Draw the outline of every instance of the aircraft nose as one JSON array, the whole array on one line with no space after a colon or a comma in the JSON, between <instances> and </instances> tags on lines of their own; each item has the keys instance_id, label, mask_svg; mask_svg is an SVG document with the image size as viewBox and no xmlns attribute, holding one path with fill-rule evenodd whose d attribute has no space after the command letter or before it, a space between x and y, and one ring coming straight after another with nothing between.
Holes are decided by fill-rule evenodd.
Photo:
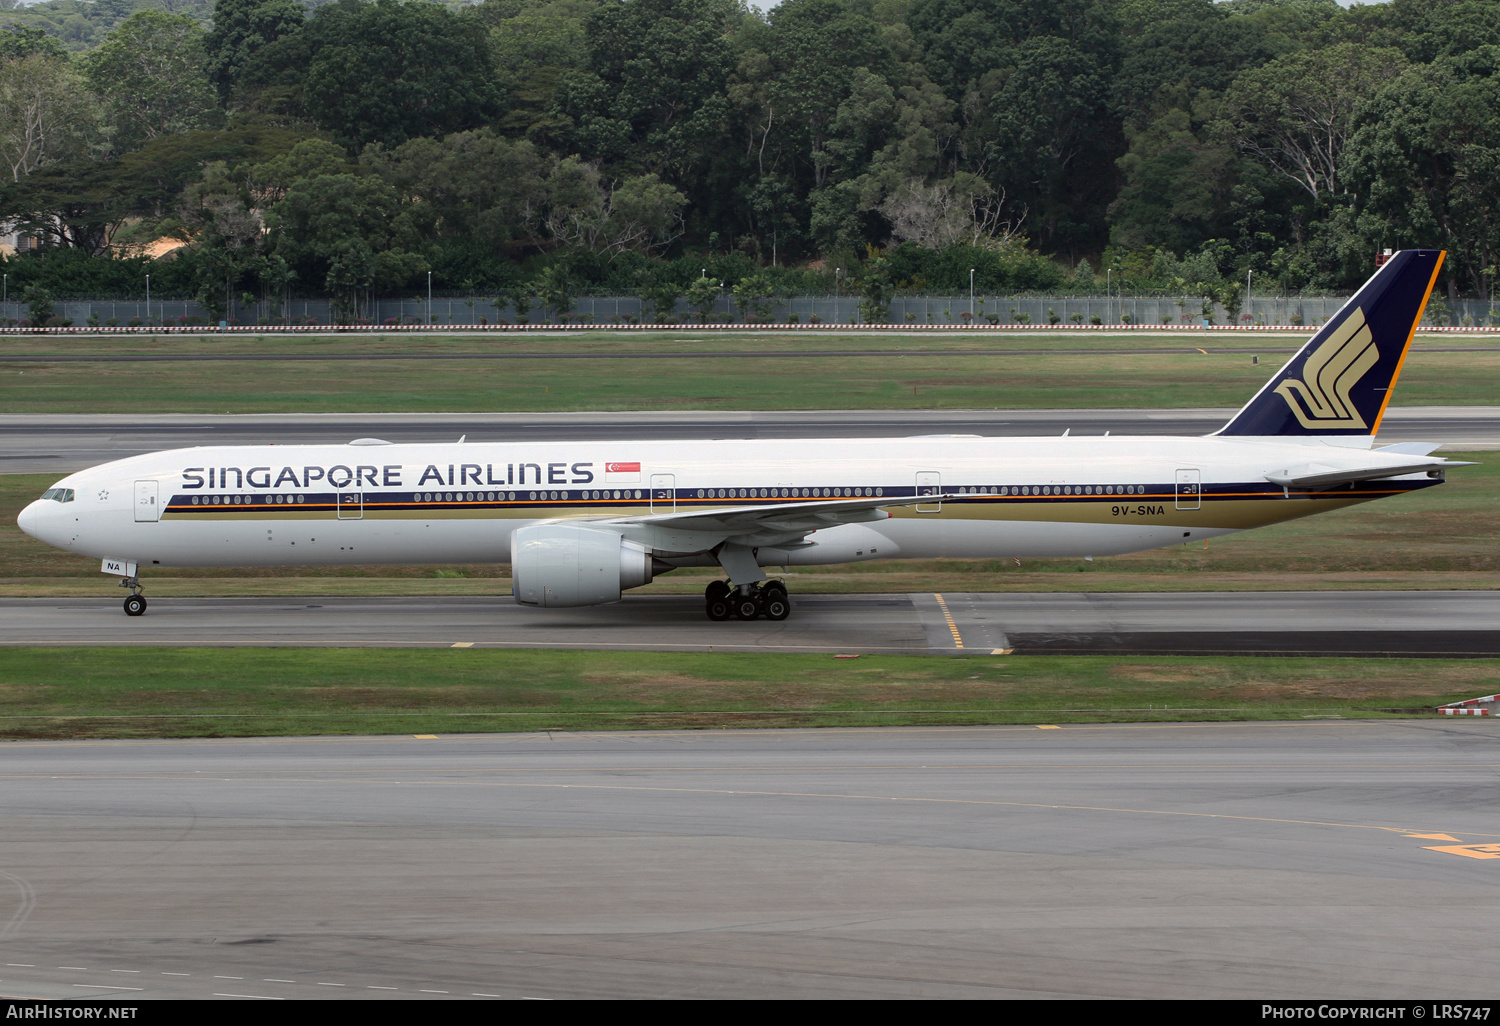
<instances>
[{"instance_id":1,"label":"aircraft nose","mask_svg":"<svg viewBox=\"0 0 1500 1026\"><path fill-rule=\"evenodd\" d=\"M25 507L18 516L17 524L22 531L33 538L38 538L37 534L42 518L42 511L38 508L42 506L41 500L36 500Z\"/></svg>"}]
</instances>

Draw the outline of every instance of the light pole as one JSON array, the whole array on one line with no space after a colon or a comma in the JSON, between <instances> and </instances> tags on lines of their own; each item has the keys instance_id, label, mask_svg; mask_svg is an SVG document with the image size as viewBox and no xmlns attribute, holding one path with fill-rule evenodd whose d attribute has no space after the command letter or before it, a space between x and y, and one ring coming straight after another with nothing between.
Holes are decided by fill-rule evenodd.
<instances>
[{"instance_id":1,"label":"light pole","mask_svg":"<svg viewBox=\"0 0 1500 1026\"><path fill-rule=\"evenodd\" d=\"M1106 307L1105 320L1110 323L1115 323L1109 319L1109 311L1111 292L1112 272L1112 268L1107 268L1106 277Z\"/></svg>"},{"instance_id":2,"label":"light pole","mask_svg":"<svg viewBox=\"0 0 1500 1026\"><path fill-rule=\"evenodd\" d=\"M840 285L843 268L836 268L835 279L835 308L833 320L837 324L839 316L839 303Z\"/></svg>"},{"instance_id":3,"label":"light pole","mask_svg":"<svg viewBox=\"0 0 1500 1026\"><path fill-rule=\"evenodd\" d=\"M427 274L427 293L428 315L428 326L433 322L432 291L432 273L430 270Z\"/></svg>"},{"instance_id":4,"label":"light pole","mask_svg":"<svg viewBox=\"0 0 1500 1026\"><path fill-rule=\"evenodd\" d=\"M974 277L976 269L972 268L969 273L970 279L971 307L970 311L971 323L974 321L975 315Z\"/></svg>"},{"instance_id":5,"label":"light pole","mask_svg":"<svg viewBox=\"0 0 1500 1026\"><path fill-rule=\"evenodd\" d=\"M1245 297L1243 307L1244 316L1248 318L1251 312L1250 307L1251 283L1253 273L1253 269L1247 268L1247 280Z\"/></svg>"},{"instance_id":6,"label":"light pole","mask_svg":"<svg viewBox=\"0 0 1500 1026\"><path fill-rule=\"evenodd\" d=\"M145 274L146 288L146 321L149 322L150 316L150 274Z\"/></svg>"}]
</instances>

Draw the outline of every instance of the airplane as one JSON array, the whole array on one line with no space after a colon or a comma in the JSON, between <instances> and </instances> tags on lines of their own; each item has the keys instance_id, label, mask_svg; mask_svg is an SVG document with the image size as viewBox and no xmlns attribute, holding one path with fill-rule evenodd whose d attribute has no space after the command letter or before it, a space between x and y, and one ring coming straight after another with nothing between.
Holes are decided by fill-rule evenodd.
<instances>
[{"instance_id":1,"label":"airplane","mask_svg":"<svg viewBox=\"0 0 1500 1026\"><path fill-rule=\"evenodd\" d=\"M623 593L680 567L721 567L725 575L705 589L705 612L712 620L784 620L791 611L787 588L763 569L881 559L1091 557L1129 553L1241 531L1439 485L1449 467L1469 465L1431 456L1436 444L1373 445L1445 254L1434 249L1397 252L1219 431L1204 437L1071 436L1032 438L944 435L892 438L398 444L366 437L341 445L199 447L135 456L69 475L20 512L20 529L51 546L101 559L101 572L120 577L128 616L146 612L140 573L152 567L509 563L515 601L533 607L587 606L619 601Z\"/></svg>"}]
</instances>

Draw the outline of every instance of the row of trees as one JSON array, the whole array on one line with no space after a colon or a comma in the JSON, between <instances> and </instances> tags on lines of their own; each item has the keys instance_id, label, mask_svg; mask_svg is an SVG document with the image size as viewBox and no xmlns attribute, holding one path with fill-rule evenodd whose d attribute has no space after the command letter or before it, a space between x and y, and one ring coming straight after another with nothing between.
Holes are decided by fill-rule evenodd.
<instances>
[{"instance_id":1,"label":"row of trees","mask_svg":"<svg viewBox=\"0 0 1500 1026\"><path fill-rule=\"evenodd\" d=\"M135 9L94 45L65 40L34 13L81 0L52 0L0 35L0 150L10 174L0 190L0 216L55 246L109 261L168 237L190 243L174 273L213 307L242 292L317 291L344 297L409 288L431 273L437 288L501 290L551 278L614 289L689 288L717 260L720 281L753 277L833 291L847 277L863 290L964 287L971 267L985 290L1057 287L1106 275L1133 286L1228 292L1250 270L1284 288L1345 288L1361 280L1383 246L1440 245L1449 249L1449 294L1488 294L1500 257L1500 0L1407 0L1346 10L1323 0L786 0L764 17L733 0L489 0L469 5L412 0L219 0L206 27L199 10Z\"/></svg>"}]
</instances>

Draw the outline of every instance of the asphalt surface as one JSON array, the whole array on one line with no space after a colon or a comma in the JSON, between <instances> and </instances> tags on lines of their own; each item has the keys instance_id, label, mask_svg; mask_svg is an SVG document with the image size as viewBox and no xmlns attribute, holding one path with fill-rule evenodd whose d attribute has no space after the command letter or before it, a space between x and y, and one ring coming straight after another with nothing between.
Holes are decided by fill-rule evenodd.
<instances>
[{"instance_id":1,"label":"asphalt surface","mask_svg":"<svg viewBox=\"0 0 1500 1026\"><path fill-rule=\"evenodd\" d=\"M1500 830L1485 792L1500 768L1500 725L1493 721L1317 721L1298 723L589 734L5 744L0 791L0 994L32 998L328 998L341 999L1045 997L1452 1000L1492 998L1500 937Z\"/></svg>"},{"instance_id":2,"label":"asphalt surface","mask_svg":"<svg viewBox=\"0 0 1500 1026\"><path fill-rule=\"evenodd\" d=\"M950 654L1053 653L1386 655L1488 657L1500 655L1500 592L1338 592L798 595L791 577L793 612L788 621L709 622L696 596L630 596L614 606L532 610L505 597L231 598L152 598L145 617L128 618L103 579L99 598L0 599L0 645L89 645L570 648L609 650Z\"/></svg>"},{"instance_id":3,"label":"asphalt surface","mask_svg":"<svg viewBox=\"0 0 1500 1026\"><path fill-rule=\"evenodd\" d=\"M1063 434L1203 435L1219 429L1235 411L1229 409L1119 410L806 411L567 413L340 414L270 415L78 414L0 415L0 473L66 473L140 453L202 445L341 443L372 435L395 442L504 441L642 439L889 437L940 432L994 436L1042 436ZM1443 443L1447 450L1500 448L1500 407L1486 407L1404 407L1388 410L1381 432L1380 444L1414 441Z\"/></svg>"}]
</instances>

